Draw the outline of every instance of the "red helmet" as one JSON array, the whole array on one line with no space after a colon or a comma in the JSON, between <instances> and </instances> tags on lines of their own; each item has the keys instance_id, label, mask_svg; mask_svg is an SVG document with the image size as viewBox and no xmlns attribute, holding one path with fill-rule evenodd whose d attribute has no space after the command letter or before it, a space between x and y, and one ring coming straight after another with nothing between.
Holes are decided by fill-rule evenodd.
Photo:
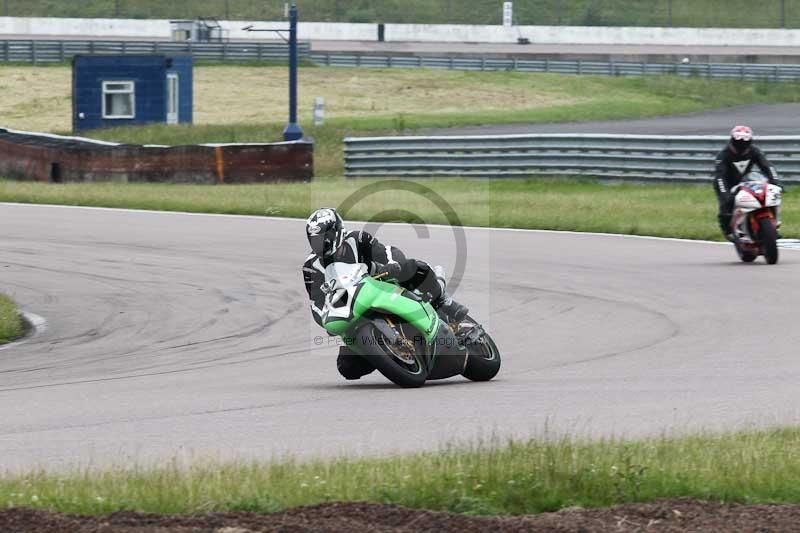
<instances>
[{"instance_id":1,"label":"red helmet","mask_svg":"<svg viewBox=\"0 0 800 533\"><path fill-rule=\"evenodd\" d=\"M737 154L743 154L747 152L752 144L753 136L753 132L751 128L747 126L740 125L733 128L731 132L731 138L730 145Z\"/></svg>"}]
</instances>

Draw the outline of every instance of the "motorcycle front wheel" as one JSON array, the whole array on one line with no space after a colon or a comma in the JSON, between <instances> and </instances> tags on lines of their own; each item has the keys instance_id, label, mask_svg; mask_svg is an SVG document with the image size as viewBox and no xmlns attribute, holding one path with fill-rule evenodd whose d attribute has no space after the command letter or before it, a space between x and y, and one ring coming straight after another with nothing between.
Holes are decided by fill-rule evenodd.
<instances>
[{"instance_id":1,"label":"motorcycle front wheel","mask_svg":"<svg viewBox=\"0 0 800 533\"><path fill-rule=\"evenodd\" d=\"M767 264L772 265L777 264L779 255L777 241L777 233L774 221L769 218L764 218L759 221L759 236Z\"/></svg>"},{"instance_id":2,"label":"motorcycle front wheel","mask_svg":"<svg viewBox=\"0 0 800 533\"><path fill-rule=\"evenodd\" d=\"M387 320L380 318L375 318L358 329L356 336L356 341L359 345L359 352L383 375L398 386L406 388L417 388L424 385L428 376L424 344L418 341L420 336L412 333L407 334L405 330L411 326L401 324L399 317L396 321ZM389 339L384 332L388 326L399 334L397 339ZM378 327L375 322L380 320L385 323Z\"/></svg>"}]
</instances>

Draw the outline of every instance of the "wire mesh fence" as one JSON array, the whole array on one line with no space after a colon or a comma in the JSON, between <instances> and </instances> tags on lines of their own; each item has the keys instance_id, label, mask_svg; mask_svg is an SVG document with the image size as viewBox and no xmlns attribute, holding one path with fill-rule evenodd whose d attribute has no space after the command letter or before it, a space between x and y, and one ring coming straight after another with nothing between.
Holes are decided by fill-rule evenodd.
<instances>
[{"instance_id":1,"label":"wire mesh fence","mask_svg":"<svg viewBox=\"0 0 800 533\"><path fill-rule=\"evenodd\" d=\"M519 25L643 26L755 28L800 28L800 0L639 0L514 0L514 22ZM239 20L278 20L284 18L286 1L280 0L114 0L0 0L0 14L4 16L29 17L42 16L92 18L137 18L192 19L199 17ZM363 22L453 24L500 24L502 20L502 0L296 0L303 20L327 22Z\"/></svg>"}]
</instances>

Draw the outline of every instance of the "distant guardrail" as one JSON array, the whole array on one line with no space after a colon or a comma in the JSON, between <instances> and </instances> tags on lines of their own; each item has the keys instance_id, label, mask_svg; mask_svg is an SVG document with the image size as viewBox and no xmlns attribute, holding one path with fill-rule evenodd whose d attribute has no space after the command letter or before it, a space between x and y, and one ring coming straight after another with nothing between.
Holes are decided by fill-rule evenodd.
<instances>
[{"instance_id":1,"label":"distant guardrail","mask_svg":"<svg viewBox=\"0 0 800 533\"><path fill-rule=\"evenodd\" d=\"M165 42L131 41L108 41L88 40L84 41L62 40L0 40L0 61L11 62L24 62L36 64L70 61L75 55L94 54L180 54L192 55L196 60L219 61L288 61L288 44L281 42L219 43ZM310 55L310 43L302 42L299 46L300 59L308 59Z\"/></svg>"},{"instance_id":2,"label":"distant guardrail","mask_svg":"<svg viewBox=\"0 0 800 533\"><path fill-rule=\"evenodd\" d=\"M474 71L499 71L546 72L564 74L622 76L665 75L776 82L800 82L800 65L786 64L690 63L656 63L624 61L564 60L543 59L436 57L413 55L371 55L341 52L325 53L312 53L310 42L301 42L299 52L301 59L308 60L320 66L390 68L429 68ZM143 41L84 40L0 40L0 61L11 62L47 63L68 61L77 54L188 54L199 60L244 62L253 61L288 61L288 44L281 42L244 42L210 43Z\"/></svg>"},{"instance_id":3,"label":"distant guardrail","mask_svg":"<svg viewBox=\"0 0 800 533\"><path fill-rule=\"evenodd\" d=\"M709 180L714 168L714 158L727 142L727 137L707 136L650 136L582 134L533 134L528 135L355 138L345 138L345 167L347 177L474 177L507 178L547 175L563 175L635 180L698 181ZM800 136L760 137L758 143L787 183L800 183Z\"/></svg>"},{"instance_id":4,"label":"distant guardrail","mask_svg":"<svg viewBox=\"0 0 800 533\"><path fill-rule=\"evenodd\" d=\"M338 67L411 68L429 68L474 71L499 71L544 72L564 74L624 76L670 75L754 81L800 82L800 65L786 64L690 63L657 63L622 61L568 60L533 60L510 58L473 58L394 55L368 55L337 53L311 53L311 59L315 64Z\"/></svg>"},{"instance_id":5,"label":"distant guardrail","mask_svg":"<svg viewBox=\"0 0 800 533\"><path fill-rule=\"evenodd\" d=\"M301 42L299 51L301 59L308 60L320 66L390 68L429 68L474 71L498 71L545 72L564 74L621 76L668 75L752 81L785 82L800 82L800 65L786 64L688 63L656 63L625 61L566 60L503 58L432 57L415 55L372 55L341 52L325 53L312 53L310 42ZM244 62L253 61L288 61L288 44L281 42L243 42L209 43L143 41L82 40L0 40L0 61L10 62L47 63L69 61L76 54L188 54L199 60Z\"/></svg>"}]
</instances>

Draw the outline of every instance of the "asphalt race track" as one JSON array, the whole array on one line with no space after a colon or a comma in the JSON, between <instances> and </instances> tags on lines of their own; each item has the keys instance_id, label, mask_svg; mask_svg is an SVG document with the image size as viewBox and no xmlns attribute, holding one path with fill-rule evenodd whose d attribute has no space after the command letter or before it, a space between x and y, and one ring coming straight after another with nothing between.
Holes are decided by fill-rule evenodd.
<instances>
[{"instance_id":1,"label":"asphalt race track","mask_svg":"<svg viewBox=\"0 0 800 533\"><path fill-rule=\"evenodd\" d=\"M495 125L441 129L427 129L415 134L434 135L492 135L549 133L554 134L572 134L576 133L650 135L708 135L727 136L732 128L738 124L746 124L754 128L756 136L767 136L798 135L800 119L800 104L756 104L677 115L639 119L560 123Z\"/></svg>"},{"instance_id":2,"label":"asphalt race track","mask_svg":"<svg viewBox=\"0 0 800 533\"><path fill-rule=\"evenodd\" d=\"M495 436L528 436L551 432L584 435L640 435L793 423L800 419L800 370L798 317L800 254L786 249L778 266L739 264L729 245L593 235L468 229L467 268L458 295L489 328L504 354L504 366L496 381L479 385L458 378L416 390L400 390L378 375L347 383L335 371L336 346L316 345L320 331L310 318L299 267L307 254L302 221L0 204L0 289L11 294L25 310L47 318L47 330L22 344L0 351L0 469L146 464L177 458L269 458L287 453L303 456L405 452ZM435 227L422 239L409 226L383 226L378 235L420 258L438 259L452 269L455 241L450 228Z\"/></svg>"},{"instance_id":3,"label":"asphalt race track","mask_svg":"<svg viewBox=\"0 0 800 533\"><path fill-rule=\"evenodd\" d=\"M311 45L314 52L353 52L378 54L385 53L429 54L434 55L464 54L535 55L555 54L579 57L603 55L614 56L679 56L696 58L693 62L720 61L732 56L768 57L793 56L800 54L800 47L783 46L717 45L686 45L682 46L668 45L594 44L572 44L534 43L523 45L516 43L471 43L449 42L385 42L363 41L336 41L314 40Z\"/></svg>"}]
</instances>

